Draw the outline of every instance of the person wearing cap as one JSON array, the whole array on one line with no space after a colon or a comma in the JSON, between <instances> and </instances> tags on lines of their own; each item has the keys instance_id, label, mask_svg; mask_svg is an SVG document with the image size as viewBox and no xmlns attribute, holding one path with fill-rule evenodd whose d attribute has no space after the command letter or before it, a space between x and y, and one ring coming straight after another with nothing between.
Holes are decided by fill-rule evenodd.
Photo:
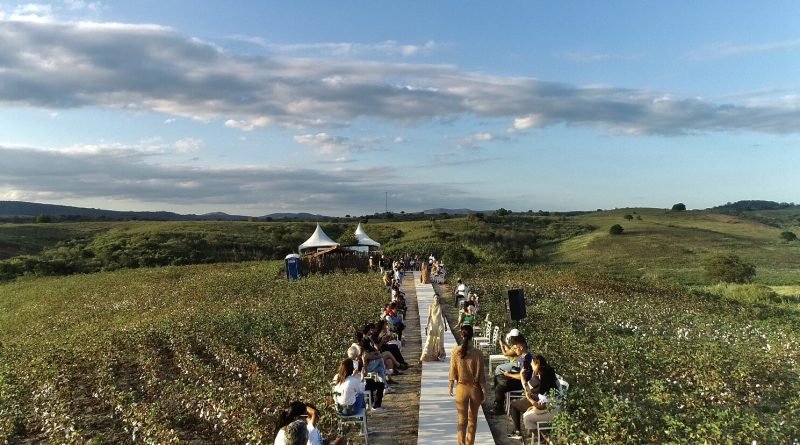
<instances>
[{"instance_id":1,"label":"person wearing cap","mask_svg":"<svg viewBox=\"0 0 800 445\"><path fill-rule=\"evenodd\" d=\"M506 371L501 375L494 375L495 387L494 389L495 397L493 410L495 414L501 414L505 412L503 408L506 393L511 391L522 390L524 386L531 378L533 374L532 362L533 356L528 349L527 342L520 336L516 336L512 341L512 347L515 351L517 355L517 362L515 367L510 371Z\"/></svg>"},{"instance_id":2,"label":"person wearing cap","mask_svg":"<svg viewBox=\"0 0 800 445\"><path fill-rule=\"evenodd\" d=\"M517 353L515 349L511 346L514 342L513 338L520 337L524 340L524 338L518 329L514 328L509 331L505 337L505 341L502 337L497 339L502 354L508 358L508 363L504 363L496 367L493 375L496 376L502 375L506 372L511 371L514 367L516 363Z\"/></svg>"}]
</instances>

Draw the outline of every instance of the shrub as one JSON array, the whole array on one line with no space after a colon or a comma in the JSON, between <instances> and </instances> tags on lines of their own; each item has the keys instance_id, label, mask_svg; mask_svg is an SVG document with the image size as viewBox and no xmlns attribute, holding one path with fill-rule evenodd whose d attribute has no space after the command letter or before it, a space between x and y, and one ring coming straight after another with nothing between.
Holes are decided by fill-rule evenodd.
<instances>
[{"instance_id":1,"label":"shrub","mask_svg":"<svg viewBox=\"0 0 800 445\"><path fill-rule=\"evenodd\" d=\"M797 235L794 233L790 231L785 231L780 234L781 238L789 242L797 240Z\"/></svg>"},{"instance_id":2,"label":"shrub","mask_svg":"<svg viewBox=\"0 0 800 445\"><path fill-rule=\"evenodd\" d=\"M633 218L634 217L630 214L626 214L625 216L624 214L624 219L628 220L626 221L631 221Z\"/></svg>"},{"instance_id":3,"label":"shrub","mask_svg":"<svg viewBox=\"0 0 800 445\"><path fill-rule=\"evenodd\" d=\"M349 231L342 234L337 240L338 243L343 246L353 246L358 244L358 240L354 233Z\"/></svg>"},{"instance_id":4,"label":"shrub","mask_svg":"<svg viewBox=\"0 0 800 445\"><path fill-rule=\"evenodd\" d=\"M684 203L677 203L672 206L672 211L678 212L679 211L686 211L686 207Z\"/></svg>"},{"instance_id":5,"label":"shrub","mask_svg":"<svg viewBox=\"0 0 800 445\"><path fill-rule=\"evenodd\" d=\"M752 282L756 274L756 270L755 265L746 262L737 255L733 254L719 254L707 259L705 266L705 274L708 279L713 282L738 283L742 284Z\"/></svg>"},{"instance_id":6,"label":"shrub","mask_svg":"<svg viewBox=\"0 0 800 445\"><path fill-rule=\"evenodd\" d=\"M622 226L618 224L614 224L609 230L610 235L620 235L622 234L624 230Z\"/></svg>"}]
</instances>

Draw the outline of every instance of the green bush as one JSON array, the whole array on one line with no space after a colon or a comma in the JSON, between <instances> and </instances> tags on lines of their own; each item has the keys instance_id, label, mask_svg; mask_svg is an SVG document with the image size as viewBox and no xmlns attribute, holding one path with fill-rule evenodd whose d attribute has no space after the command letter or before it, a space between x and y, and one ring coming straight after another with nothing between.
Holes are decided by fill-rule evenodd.
<instances>
[{"instance_id":1,"label":"green bush","mask_svg":"<svg viewBox=\"0 0 800 445\"><path fill-rule=\"evenodd\" d=\"M712 282L737 283L743 284L752 282L756 275L756 270L755 265L746 262L737 255L733 254L719 254L713 256L706 261L704 268L705 276Z\"/></svg>"},{"instance_id":2,"label":"green bush","mask_svg":"<svg viewBox=\"0 0 800 445\"><path fill-rule=\"evenodd\" d=\"M610 235L620 235L622 234L624 230L622 226L618 224L614 224L609 230Z\"/></svg>"},{"instance_id":3,"label":"green bush","mask_svg":"<svg viewBox=\"0 0 800 445\"><path fill-rule=\"evenodd\" d=\"M672 206L672 211L678 212L681 211L686 211L686 207L684 203L677 203Z\"/></svg>"},{"instance_id":4,"label":"green bush","mask_svg":"<svg viewBox=\"0 0 800 445\"><path fill-rule=\"evenodd\" d=\"M785 231L780 234L781 238L789 242L798 240L797 239L797 235L794 233L790 231Z\"/></svg>"},{"instance_id":5,"label":"green bush","mask_svg":"<svg viewBox=\"0 0 800 445\"><path fill-rule=\"evenodd\" d=\"M764 285L749 283L751 284L718 284L710 287L706 290L712 294L731 300L751 304L765 304L778 302L782 301L776 292L769 287Z\"/></svg>"}]
</instances>

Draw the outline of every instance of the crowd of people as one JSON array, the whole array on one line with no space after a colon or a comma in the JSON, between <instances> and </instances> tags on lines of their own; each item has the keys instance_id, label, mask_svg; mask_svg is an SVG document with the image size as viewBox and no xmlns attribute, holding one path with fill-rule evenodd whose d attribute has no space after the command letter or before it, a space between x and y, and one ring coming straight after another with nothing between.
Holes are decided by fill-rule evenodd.
<instances>
[{"instance_id":1,"label":"crowd of people","mask_svg":"<svg viewBox=\"0 0 800 445\"><path fill-rule=\"evenodd\" d=\"M359 412L382 413L386 411L382 406L384 396L396 392L392 386L410 365L403 355L405 320L407 308L405 296L401 289L407 270L420 269L423 282L430 282L431 274L444 266L432 255L426 260L408 256L388 263L382 256L377 262L390 298L378 319L367 323L355 332L355 340L347 350L332 381L335 406L340 415L349 416ZM494 414L505 414L505 395L511 391L522 391L523 397L513 401L508 408L514 428L507 438L520 440L523 421L529 429L535 429L536 422L552 420L551 391L558 388L556 373L543 356L532 353L524 336L516 329L511 329L505 337L498 339L499 351L509 360L492 370L494 405L491 410ZM483 353L472 345L473 333L479 310L478 298L460 278L452 291L455 302L463 301L455 329L460 333L462 340L459 346L450 353L449 392L455 397L458 414L458 445L471 445L474 441L479 406L486 400L487 382ZM325 441L316 426L319 413L315 407L298 401L293 403L280 415L275 445L305 445L342 444L341 437ZM444 336L449 326L442 307L440 294L436 293L429 307L425 341L419 361L443 361L448 357L444 348ZM369 393L369 404L365 395Z\"/></svg>"}]
</instances>

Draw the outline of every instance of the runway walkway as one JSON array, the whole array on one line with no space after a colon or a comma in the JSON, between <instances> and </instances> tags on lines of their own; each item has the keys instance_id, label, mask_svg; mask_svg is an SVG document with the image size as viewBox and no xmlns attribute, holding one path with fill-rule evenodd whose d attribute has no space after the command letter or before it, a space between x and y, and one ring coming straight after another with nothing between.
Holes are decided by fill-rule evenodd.
<instances>
[{"instance_id":1,"label":"runway walkway","mask_svg":"<svg viewBox=\"0 0 800 445\"><path fill-rule=\"evenodd\" d=\"M450 353L457 344L451 330L445 333L445 349L449 356L444 362L423 362L421 374L421 384L419 410L419 426L417 443L421 445L451 445L457 443L457 414L454 397L449 396L448 383L450 359ZM422 342L423 348L426 337L424 332L428 316L428 307L432 303L434 292L432 284L419 284L419 272L414 272L414 279ZM481 407L478 417L478 422L475 445L486 445L495 443L491 431Z\"/></svg>"}]
</instances>

